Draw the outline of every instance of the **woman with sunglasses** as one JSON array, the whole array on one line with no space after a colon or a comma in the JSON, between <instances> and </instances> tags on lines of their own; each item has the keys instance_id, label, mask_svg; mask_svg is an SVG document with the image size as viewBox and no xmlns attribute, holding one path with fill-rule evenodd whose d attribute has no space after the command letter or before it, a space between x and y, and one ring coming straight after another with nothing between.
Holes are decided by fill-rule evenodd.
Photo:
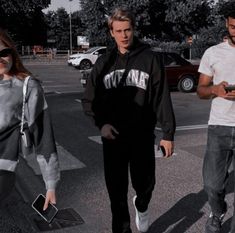
<instances>
[{"instance_id":1,"label":"woman with sunglasses","mask_svg":"<svg viewBox=\"0 0 235 233\"><path fill-rule=\"evenodd\" d=\"M4 30L0 29L0 110L0 204L9 194L15 182L15 170L18 162L19 150L21 116L22 116L23 92L23 87L24 81L27 76L30 76L27 87L27 91L25 107L25 122L27 122L31 138L34 145L35 152L42 174L46 187L46 200L43 208L46 209L49 202L56 203L55 187L60 177L58 162L58 158L52 128L49 117L47 106L42 88L39 81L31 76L31 74L23 65L12 41Z\"/></svg>"}]
</instances>

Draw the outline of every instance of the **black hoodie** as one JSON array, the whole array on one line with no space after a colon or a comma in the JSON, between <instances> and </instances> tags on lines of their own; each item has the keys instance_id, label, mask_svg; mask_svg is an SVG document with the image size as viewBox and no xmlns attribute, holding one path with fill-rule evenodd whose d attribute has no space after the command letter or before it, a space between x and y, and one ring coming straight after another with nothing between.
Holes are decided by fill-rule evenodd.
<instances>
[{"instance_id":1,"label":"black hoodie","mask_svg":"<svg viewBox=\"0 0 235 233\"><path fill-rule=\"evenodd\" d=\"M163 131L163 139L172 141L174 139L175 125L175 119L169 92L167 83L164 77L164 69L160 60L157 54L150 50L149 46L140 42L134 37L133 45L126 54L122 54L115 48L110 52L99 57L90 75L82 101L84 110L86 114L93 117L96 125L101 129L104 124L111 124L117 129L120 135L128 134L139 135L153 134L157 120L160 124Z\"/></svg>"}]
</instances>

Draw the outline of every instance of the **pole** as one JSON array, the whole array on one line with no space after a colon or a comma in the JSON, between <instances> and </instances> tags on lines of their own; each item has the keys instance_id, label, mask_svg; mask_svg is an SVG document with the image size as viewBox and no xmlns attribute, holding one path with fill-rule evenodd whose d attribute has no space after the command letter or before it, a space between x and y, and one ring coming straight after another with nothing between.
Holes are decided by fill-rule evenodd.
<instances>
[{"instance_id":1,"label":"pole","mask_svg":"<svg viewBox=\"0 0 235 233\"><path fill-rule=\"evenodd\" d=\"M72 28L71 15L71 2L70 5L70 12L69 16L70 20L69 19L70 25L70 54L72 54L73 53L72 48ZM69 0L70 3L72 0Z\"/></svg>"},{"instance_id":2,"label":"pole","mask_svg":"<svg viewBox=\"0 0 235 233\"><path fill-rule=\"evenodd\" d=\"M189 57L190 62L192 58L192 53L191 42L190 44L190 48L189 53L190 51Z\"/></svg>"}]
</instances>

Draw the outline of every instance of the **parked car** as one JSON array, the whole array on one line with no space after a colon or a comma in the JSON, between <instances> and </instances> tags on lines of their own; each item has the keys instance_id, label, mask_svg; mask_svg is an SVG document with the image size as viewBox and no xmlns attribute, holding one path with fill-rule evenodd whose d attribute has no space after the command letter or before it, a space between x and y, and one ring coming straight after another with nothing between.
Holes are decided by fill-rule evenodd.
<instances>
[{"instance_id":1,"label":"parked car","mask_svg":"<svg viewBox=\"0 0 235 233\"><path fill-rule=\"evenodd\" d=\"M106 52L106 47L101 47L101 46L99 47L93 47L86 51L86 52L79 54L79 56L77 58L73 59L71 63L75 68L83 70L90 69L95 63L98 57Z\"/></svg>"},{"instance_id":2,"label":"parked car","mask_svg":"<svg viewBox=\"0 0 235 233\"><path fill-rule=\"evenodd\" d=\"M178 54L177 53L161 52L157 52L155 53L159 54L163 62L165 68L166 76L170 88L177 88L179 91L184 92L192 92L196 87L198 83L199 76L198 69L198 65L195 65L183 58ZM91 71L91 69L87 70L82 71L81 84L85 87Z\"/></svg>"},{"instance_id":3,"label":"parked car","mask_svg":"<svg viewBox=\"0 0 235 233\"><path fill-rule=\"evenodd\" d=\"M68 66L69 65L72 65L72 61L80 56L81 53L78 53L70 55L67 61Z\"/></svg>"},{"instance_id":4,"label":"parked car","mask_svg":"<svg viewBox=\"0 0 235 233\"><path fill-rule=\"evenodd\" d=\"M198 69L199 66L194 64L183 58L178 54L177 53L161 52L155 52L157 53L161 56L165 68L166 76L168 83L171 88L173 88L177 87L179 91L184 92L192 92L196 87L198 83L199 76Z\"/></svg>"}]
</instances>

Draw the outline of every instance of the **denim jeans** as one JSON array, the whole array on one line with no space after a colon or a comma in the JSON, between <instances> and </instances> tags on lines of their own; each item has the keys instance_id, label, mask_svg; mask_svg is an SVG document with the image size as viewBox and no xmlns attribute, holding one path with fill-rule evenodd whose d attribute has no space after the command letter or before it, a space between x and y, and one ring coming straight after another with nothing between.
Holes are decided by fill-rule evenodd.
<instances>
[{"instance_id":1,"label":"denim jeans","mask_svg":"<svg viewBox=\"0 0 235 233\"><path fill-rule=\"evenodd\" d=\"M234 157L235 153L235 127L214 125L209 125L208 130L208 134L206 154L205 153L203 168L203 178L205 191L207 192L209 205L213 214L219 216L225 212L226 212L226 204L224 200L225 196L225 191L226 185L228 181L228 170L232 161L235 168L235 161ZM231 225L235 225L235 221L234 219ZM232 231L230 232L235 232L235 226L234 226ZM233 176L233 182L235 179Z\"/></svg>"}]
</instances>

